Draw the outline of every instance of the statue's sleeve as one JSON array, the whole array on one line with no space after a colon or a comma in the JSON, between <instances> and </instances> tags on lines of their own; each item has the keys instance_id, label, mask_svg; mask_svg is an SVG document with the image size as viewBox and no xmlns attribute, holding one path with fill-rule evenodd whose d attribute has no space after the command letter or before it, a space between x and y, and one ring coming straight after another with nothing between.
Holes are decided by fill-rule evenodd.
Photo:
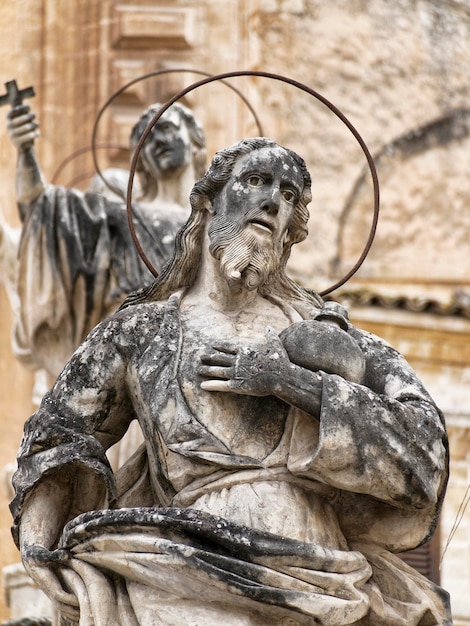
<instances>
[{"instance_id":1,"label":"statue's sleeve","mask_svg":"<svg viewBox=\"0 0 470 626\"><path fill-rule=\"evenodd\" d=\"M56 377L75 349L94 326L101 320L108 292L110 247L106 211L106 201L97 194L84 194L77 190L49 185L41 196L30 206L23 225L19 251L18 284L18 293L20 305L20 316L15 329L15 342L19 359L24 355L35 367L43 367Z\"/></svg>"},{"instance_id":2,"label":"statue's sleeve","mask_svg":"<svg viewBox=\"0 0 470 626\"><path fill-rule=\"evenodd\" d=\"M447 442L444 422L441 414L405 359L386 343L371 335L358 332L356 336L365 354L367 363L365 384L353 384L339 376L322 372L323 385L319 426L313 426L307 415L301 414L294 427L289 465L291 471L322 482L338 489L348 502L362 502L364 509L370 508L371 498L389 508L405 510L402 517L407 518L407 511L427 510L431 525L439 506L447 481L448 461ZM364 517L361 511L356 519Z\"/></svg>"},{"instance_id":3,"label":"statue's sleeve","mask_svg":"<svg viewBox=\"0 0 470 626\"><path fill-rule=\"evenodd\" d=\"M128 357L123 342L123 332L118 315L100 324L74 354L50 391L45 395L39 408L26 423L18 457L18 468L13 478L16 495L10 506L15 524L13 534L17 538L17 529L21 519L23 506L29 494L43 477L66 474L73 477L69 506L76 513L112 505L116 497L114 477L105 453L108 448L122 438L135 414L127 382L127 369ZM95 502L96 494L106 494L105 502ZM135 338L128 343L136 343Z\"/></svg>"}]
</instances>

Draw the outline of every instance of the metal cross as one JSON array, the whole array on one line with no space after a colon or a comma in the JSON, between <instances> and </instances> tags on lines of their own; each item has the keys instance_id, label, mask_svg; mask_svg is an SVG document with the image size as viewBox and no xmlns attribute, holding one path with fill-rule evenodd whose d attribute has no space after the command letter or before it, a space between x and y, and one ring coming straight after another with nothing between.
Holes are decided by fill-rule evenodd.
<instances>
[{"instance_id":1,"label":"metal cross","mask_svg":"<svg viewBox=\"0 0 470 626\"><path fill-rule=\"evenodd\" d=\"M22 104L25 98L30 98L36 95L32 86L19 90L17 85L16 80L12 80L5 83L6 90L6 94L0 96L0 106L5 106L3 105L10 104L13 108Z\"/></svg>"}]
</instances>

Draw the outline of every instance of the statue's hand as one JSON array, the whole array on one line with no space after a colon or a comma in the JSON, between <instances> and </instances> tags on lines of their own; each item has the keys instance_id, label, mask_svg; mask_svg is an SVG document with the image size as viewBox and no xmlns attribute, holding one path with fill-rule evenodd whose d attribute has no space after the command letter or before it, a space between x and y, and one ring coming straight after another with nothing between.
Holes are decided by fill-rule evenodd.
<instances>
[{"instance_id":1,"label":"statue's hand","mask_svg":"<svg viewBox=\"0 0 470 626\"><path fill-rule=\"evenodd\" d=\"M40 589L54 602L61 614L78 622L79 612L79 604L75 595L65 590L60 581L59 575L61 565L67 557L65 552L60 550L50 551L43 546L35 544L22 548L22 558L24 566L27 572Z\"/></svg>"},{"instance_id":2,"label":"statue's hand","mask_svg":"<svg viewBox=\"0 0 470 626\"><path fill-rule=\"evenodd\" d=\"M228 391L243 395L262 396L275 395L276 387L282 379L283 372L290 367L290 361L277 333L273 329L267 328L264 343L249 347L230 341L222 341L213 345L213 353L205 354L200 358L203 364L198 372L207 379L201 383L201 388L208 391Z\"/></svg>"},{"instance_id":3,"label":"statue's hand","mask_svg":"<svg viewBox=\"0 0 470 626\"><path fill-rule=\"evenodd\" d=\"M39 136L39 125L35 120L35 114L31 112L29 105L20 105L11 109L7 116L7 130L11 140L18 150L30 147L34 144L34 140Z\"/></svg>"}]
</instances>

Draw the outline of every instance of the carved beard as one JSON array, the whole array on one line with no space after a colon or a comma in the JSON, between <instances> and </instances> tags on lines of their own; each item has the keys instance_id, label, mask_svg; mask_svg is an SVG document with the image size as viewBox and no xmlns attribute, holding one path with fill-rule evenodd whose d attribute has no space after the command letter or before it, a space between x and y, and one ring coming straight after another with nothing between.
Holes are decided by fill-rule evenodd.
<instances>
[{"instance_id":1,"label":"carved beard","mask_svg":"<svg viewBox=\"0 0 470 626\"><path fill-rule=\"evenodd\" d=\"M243 220L230 221L222 214L217 214L212 218L208 231L210 241L209 250L212 256L220 262L220 268L227 281L232 284L243 282L245 288L252 290L256 289L265 282L269 275L278 268L282 252L282 247L280 243L273 240L263 242L252 232L244 226L244 222L261 214L257 209L249 218L245 215Z\"/></svg>"}]
</instances>

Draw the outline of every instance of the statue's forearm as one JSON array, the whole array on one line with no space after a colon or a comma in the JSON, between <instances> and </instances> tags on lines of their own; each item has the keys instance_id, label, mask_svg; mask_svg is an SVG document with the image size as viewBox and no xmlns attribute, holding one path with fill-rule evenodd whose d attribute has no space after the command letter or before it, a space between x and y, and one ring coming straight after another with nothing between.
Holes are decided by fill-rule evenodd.
<instances>
[{"instance_id":1,"label":"statue's forearm","mask_svg":"<svg viewBox=\"0 0 470 626\"><path fill-rule=\"evenodd\" d=\"M321 405L322 389L322 377L318 372L314 372L296 365L291 364L287 371L283 371L281 376L275 386L274 392L277 397L289 404L298 408L319 419Z\"/></svg>"},{"instance_id":2,"label":"statue's forearm","mask_svg":"<svg viewBox=\"0 0 470 626\"><path fill-rule=\"evenodd\" d=\"M18 159L16 179L16 186L17 200L20 206L21 217L22 221L28 215L28 206L32 203L42 194L46 187L46 180L40 168L33 146L21 147L18 152Z\"/></svg>"},{"instance_id":3,"label":"statue's forearm","mask_svg":"<svg viewBox=\"0 0 470 626\"><path fill-rule=\"evenodd\" d=\"M48 549L53 548L61 532L68 515L68 505L70 493L70 485L68 479L55 477L51 475L42 479L37 485L29 496L25 504L20 526L20 542L22 550L32 545L41 545Z\"/></svg>"}]
</instances>

